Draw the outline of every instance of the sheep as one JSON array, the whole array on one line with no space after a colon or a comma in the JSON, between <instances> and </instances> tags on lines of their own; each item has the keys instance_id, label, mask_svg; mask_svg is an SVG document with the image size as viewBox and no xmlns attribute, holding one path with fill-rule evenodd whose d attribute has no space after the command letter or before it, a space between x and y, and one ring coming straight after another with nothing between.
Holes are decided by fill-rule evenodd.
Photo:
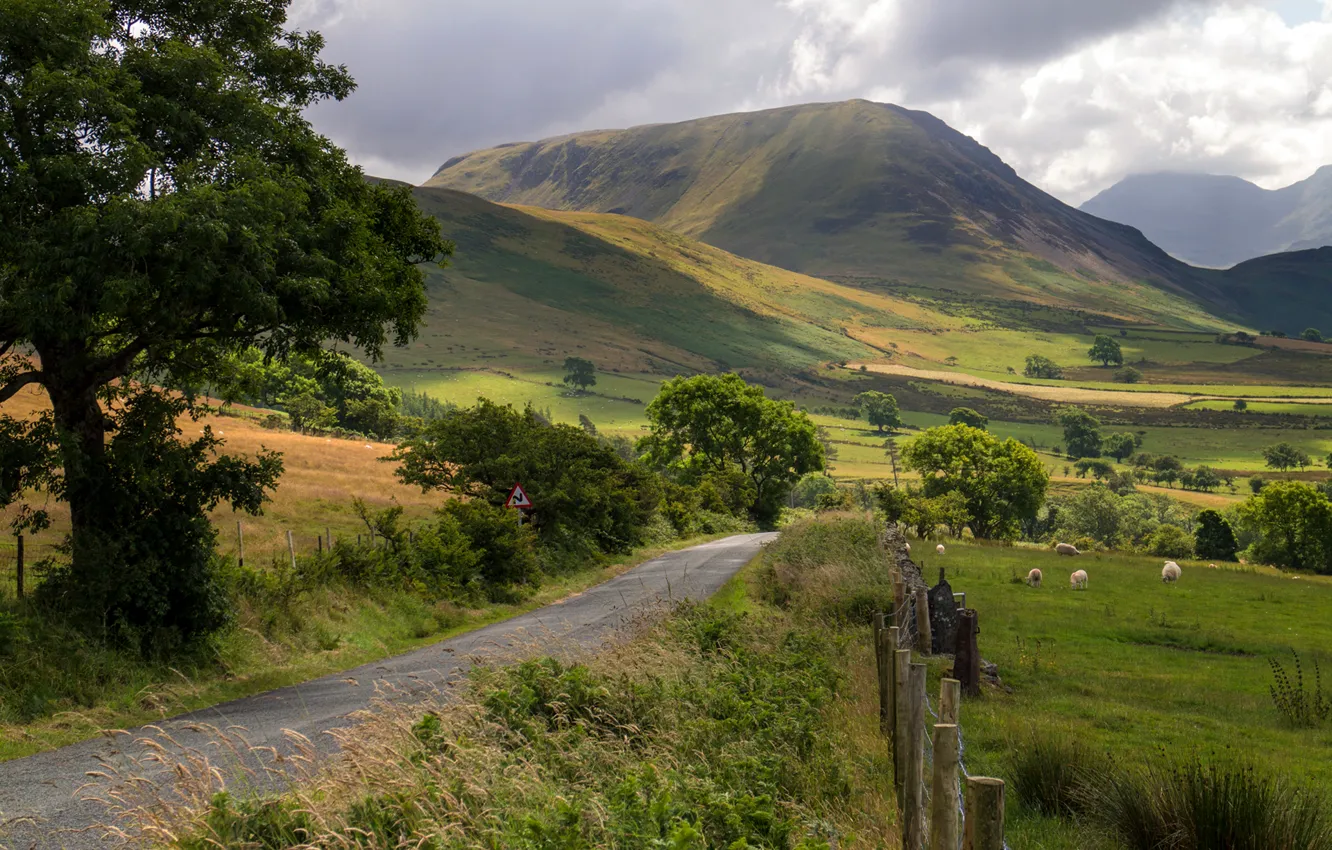
<instances>
[{"instance_id":1,"label":"sheep","mask_svg":"<svg viewBox=\"0 0 1332 850\"><path fill-rule=\"evenodd\" d=\"M1082 554L1074 545L1065 543L1058 543L1055 548L1055 551L1062 556L1074 556Z\"/></svg>"},{"instance_id":2,"label":"sheep","mask_svg":"<svg viewBox=\"0 0 1332 850\"><path fill-rule=\"evenodd\" d=\"M1162 572L1162 581L1165 583L1173 583L1179 580L1182 573L1181 568L1174 561L1169 561L1165 563Z\"/></svg>"},{"instance_id":3,"label":"sheep","mask_svg":"<svg viewBox=\"0 0 1332 850\"><path fill-rule=\"evenodd\" d=\"M1041 587L1042 573L1040 569L1033 568L1029 573L1026 582L1030 587L1037 588Z\"/></svg>"},{"instance_id":4,"label":"sheep","mask_svg":"<svg viewBox=\"0 0 1332 850\"><path fill-rule=\"evenodd\" d=\"M938 544L936 547L937 554L941 555L945 554L945 546L942 544Z\"/></svg>"},{"instance_id":5,"label":"sheep","mask_svg":"<svg viewBox=\"0 0 1332 850\"><path fill-rule=\"evenodd\" d=\"M909 542L905 544L905 548L908 555L911 551L911 548Z\"/></svg>"},{"instance_id":6,"label":"sheep","mask_svg":"<svg viewBox=\"0 0 1332 850\"><path fill-rule=\"evenodd\" d=\"M1071 574L1070 579L1072 589L1077 590L1086 590L1088 579L1088 573L1084 570L1077 570Z\"/></svg>"}]
</instances>

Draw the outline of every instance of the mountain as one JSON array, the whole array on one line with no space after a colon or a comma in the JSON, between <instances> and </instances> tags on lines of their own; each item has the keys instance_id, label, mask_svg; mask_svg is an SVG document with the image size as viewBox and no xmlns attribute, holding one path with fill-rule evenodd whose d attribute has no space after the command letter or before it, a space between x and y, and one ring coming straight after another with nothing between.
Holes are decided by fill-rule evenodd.
<instances>
[{"instance_id":1,"label":"mountain","mask_svg":"<svg viewBox=\"0 0 1332 850\"><path fill-rule=\"evenodd\" d=\"M606 371L677 373L681 371L738 369L783 373L831 361L883 356L874 340L885 328L933 330L966 326L967 322L911 302L826 281L738 257L641 220L615 215L558 212L498 205L464 192L421 186L413 191L421 209L437 218L458 249L448 267L428 271L429 307L420 338L410 347L385 353L393 368L492 368L497 365L533 371L555 369L569 353L591 358Z\"/></svg>"},{"instance_id":2,"label":"mountain","mask_svg":"<svg viewBox=\"0 0 1332 850\"><path fill-rule=\"evenodd\" d=\"M1198 270L1209 286L1228 302L1236 305L1237 313L1244 315L1250 324L1263 330L1276 329L1295 335L1310 326L1332 334L1332 247L1321 248L1283 253L1249 260L1224 271Z\"/></svg>"},{"instance_id":3,"label":"mountain","mask_svg":"<svg viewBox=\"0 0 1332 850\"><path fill-rule=\"evenodd\" d=\"M1080 208L1085 212L1140 229L1148 238L1179 259L1199 266L1226 268L1264 255L1332 246L1332 166L1326 166L1306 180L1278 190L1268 190L1236 177L1168 172L1130 176L1088 201Z\"/></svg>"},{"instance_id":4,"label":"mountain","mask_svg":"<svg viewBox=\"0 0 1332 850\"><path fill-rule=\"evenodd\" d=\"M1223 313L1233 306L1192 270L1152 244L1139 231L1073 209L1026 182L992 152L927 113L864 101L800 106L613 131L597 131L479 151L447 161L425 185L466 191L497 202L632 216L762 263L880 292L888 291L956 303L1019 300L1100 313L1112 319L1206 328L1222 326L1203 304Z\"/></svg>"}]
</instances>

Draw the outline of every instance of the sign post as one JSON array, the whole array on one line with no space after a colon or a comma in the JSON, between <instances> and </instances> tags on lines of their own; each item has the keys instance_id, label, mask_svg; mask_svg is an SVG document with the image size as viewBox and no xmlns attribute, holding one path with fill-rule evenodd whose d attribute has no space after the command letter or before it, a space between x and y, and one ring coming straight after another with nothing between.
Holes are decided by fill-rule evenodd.
<instances>
[{"instance_id":1,"label":"sign post","mask_svg":"<svg viewBox=\"0 0 1332 850\"><path fill-rule=\"evenodd\" d=\"M517 509L518 513L518 523L521 527L523 520L523 511L532 509L533 505L520 483L515 483L505 503L505 507Z\"/></svg>"}]
</instances>

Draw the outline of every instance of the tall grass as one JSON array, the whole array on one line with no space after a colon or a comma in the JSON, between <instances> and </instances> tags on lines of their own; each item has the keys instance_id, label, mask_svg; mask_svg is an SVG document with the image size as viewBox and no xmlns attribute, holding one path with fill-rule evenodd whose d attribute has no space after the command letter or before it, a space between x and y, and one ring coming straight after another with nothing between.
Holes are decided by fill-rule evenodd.
<instances>
[{"instance_id":1,"label":"tall grass","mask_svg":"<svg viewBox=\"0 0 1332 850\"><path fill-rule=\"evenodd\" d=\"M1040 732L1031 732L1011 738L1009 754L1004 763L1006 771L1004 778L1009 782L1022 805L1033 812L1052 817L1068 817L1086 812L1088 806L1087 787L1106 771L1106 758L1063 731L1044 730Z\"/></svg>"},{"instance_id":2,"label":"tall grass","mask_svg":"<svg viewBox=\"0 0 1332 850\"><path fill-rule=\"evenodd\" d=\"M1208 764L1195 760L1179 765L1154 765L1146 768L1107 771L1086 787L1086 805L1098 820L1111 829L1128 850L1325 850L1332 847L1332 826L1324 793L1295 785L1282 777L1262 774L1249 766L1221 762Z\"/></svg>"}]
</instances>

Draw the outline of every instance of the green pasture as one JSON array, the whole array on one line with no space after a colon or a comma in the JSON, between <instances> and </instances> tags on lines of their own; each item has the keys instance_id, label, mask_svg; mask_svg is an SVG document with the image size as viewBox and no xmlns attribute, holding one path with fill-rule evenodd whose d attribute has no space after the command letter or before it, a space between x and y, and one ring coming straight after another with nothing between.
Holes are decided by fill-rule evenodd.
<instances>
[{"instance_id":1,"label":"green pasture","mask_svg":"<svg viewBox=\"0 0 1332 850\"><path fill-rule=\"evenodd\" d=\"M433 397L465 407L475 404L479 397L520 408L529 403L539 410L549 410L556 421L577 424L580 414L586 415L601 430L620 432L638 432L646 423L644 409L660 389L661 377L605 373L598 373L596 385L590 394L576 395L561 383L563 372L549 371L502 374L498 371L458 371L400 369L384 372L385 381L393 385L427 393Z\"/></svg>"},{"instance_id":2,"label":"green pasture","mask_svg":"<svg viewBox=\"0 0 1332 850\"><path fill-rule=\"evenodd\" d=\"M1025 734L1047 730L1068 733L1092 747L1134 764L1163 751L1182 761L1193 755L1246 759L1271 770L1327 787L1332 784L1332 724L1313 730L1291 728L1271 704L1269 658L1291 665L1291 649L1300 652L1309 680L1314 659L1321 660L1325 691L1332 686L1332 622L1332 580L1233 565L1211 570L1204 563L1184 562L1180 583L1169 587L1160 582L1161 559L1113 554L1062 558L1046 550L975 545L949 542L945 556L927 555L922 569L932 583L943 566L954 591L966 593L967 605L980 613L982 657L996 663L1006 690L989 688L981 699L964 701L961 721L970 773L1005 776L1004 754ZM1088 590L1070 591L1067 577L1074 568L1089 572ZM1044 572L1044 586L1035 590L1017 580L1034 567ZM1023 843L1018 839L1013 847L1060 846Z\"/></svg>"},{"instance_id":3,"label":"green pasture","mask_svg":"<svg viewBox=\"0 0 1332 850\"><path fill-rule=\"evenodd\" d=\"M1255 402L1248 402L1247 412L1254 414L1316 416L1332 417L1332 404L1287 402ZM1233 402L1221 400L1208 400L1190 403L1184 406L1189 409L1224 410L1233 410Z\"/></svg>"},{"instance_id":4,"label":"green pasture","mask_svg":"<svg viewBox=\"0 0 1332 850\"><path fill-rule=\"evenodd\" d=\"M964 371L976 370L994 375L1006 375L1009 367L1021 374L1027 355L1036 354L1048 357L1066 368L1096 365L1086 357L1097 332L1114 336L1120 346L1127 364L1143 360L1156 364L1230 364L1261 354L1257 349L1215 343L1215 334L1155 330L1129 330L1127 336L1120 337L1117 330L1107 328L1084 334L1005 329L955 330L933 335L903 333L902 346L928 359L943 362L950 357L957 358L952 367Z\"/></svg>"}]
</instances>

